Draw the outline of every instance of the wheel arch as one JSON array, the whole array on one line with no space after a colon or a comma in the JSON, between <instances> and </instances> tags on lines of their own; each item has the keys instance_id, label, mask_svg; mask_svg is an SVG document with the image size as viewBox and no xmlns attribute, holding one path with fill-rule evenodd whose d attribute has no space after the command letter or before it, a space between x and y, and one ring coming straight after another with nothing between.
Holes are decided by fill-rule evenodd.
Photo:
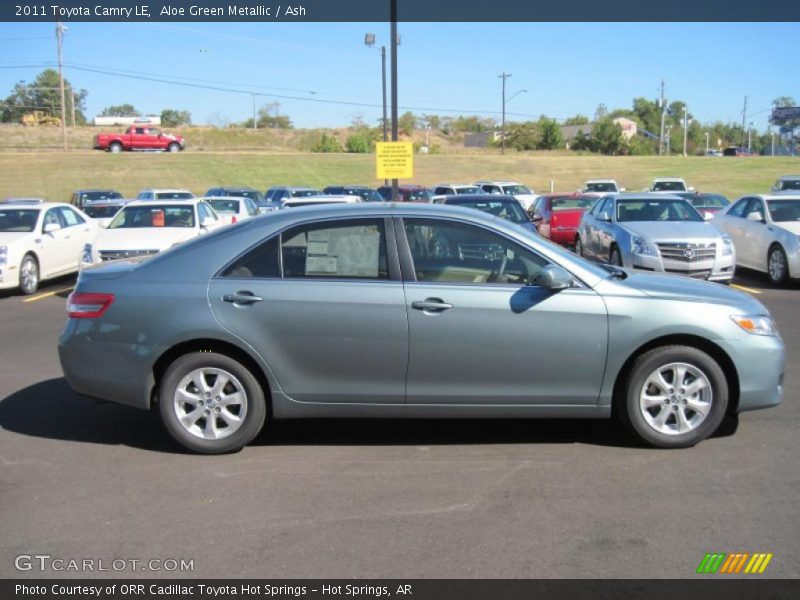
<instances>
[{"instance_id":1,"label":"wheel arch","mask_svg":"<svg viewBox=\"0 0 800 600\"><path fill-rule=\"evenodd\" d=\"M272 408L272 387L264 370L250 353L238 346L230 342L211 338L198 338L177 343L162 353L153 365L150 398L151 407L158 403L158 387L170 364L182 356L197 352L213 352L222 354L240 362L249 369L262 387L267 405L267 416L271 418Z\"/></svg>"},{"instance_id":2,"label":"wheel arch","mask_svg":"<svg viewBox=\"0 0 800 600\"><path fill-rule=\"evenodd\" d=\"M727 414L735 414L738 410L740 391L738 372L732 360L722 348L710 340L699 336L688 334L672 334L655 338L636 349L627 359L617 374L613 389L612 410L616 412L618 403L623 396L623 387L631 371L634 362L638 356L653 349L664 346L679 345L694 347L706 353L715 360L723 371L729 388L729 398L727 410Z\"/></svg>"}]
</instances>

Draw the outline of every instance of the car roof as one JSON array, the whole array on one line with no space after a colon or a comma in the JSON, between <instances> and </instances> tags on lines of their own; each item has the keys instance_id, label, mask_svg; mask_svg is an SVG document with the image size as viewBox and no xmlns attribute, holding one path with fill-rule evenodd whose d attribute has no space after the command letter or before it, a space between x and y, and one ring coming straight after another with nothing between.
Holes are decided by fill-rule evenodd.
<instances>
[{"instance_id":1,"label":"car roof","mask_svg":"<svg viewBox=\"0 0 800 600\"><path fill-rule=\"evenodd\" d=\"M106 198L108 199L87 200L84 204L84 206L88 206L115 205L124 205L134 201L133 199L117 198ZM148 201L152 203L154 201Z\"/></svg>"},{"instance_id":2,"label":"car roof","mask_svg":"<svg viewBox=\"0 0 800 600\"><path fill-rule=\"evenodd\" d=\"M202 198L194 197L195 198L173 199L145 200L139 199L126 203L126 208L128 207L145 206L156 207L160 205L189 205L194 206L205 199Z\"/></svg>"},{"instance_id":3,"label":"car roof","mask_svg":"<svg viewBox=\"0 0 800 600\"><path fill-rule=\"evenodd\" d=\"M476 187L476 184L464 183L438 183L431 187L451 187L455 188L460 187Z\"/></svg>"},{"instance_id":4,"label":"car roof","mask_svg":"<svg viewBox=\"0 0 800 600\"><path fill-rule=\"evenodd\" d=\"M472 185L482 185L486 184L501 185L521 185L518 181L504 180L481 180L476 182Z\"/></svg>"},{"instance_id":5,"label":"car roof","mask_svg":"<svg viewBox=\"0 0 800 600\"><path fill-rule=\"evenodd\" d=\"M162 193L176 193L174 192L183 193L192 193L189 189L173 188L144 188L139 191L139 193L149 192Z\"/></svg>"},{"instance_id":6,"label":"car roof","mask_svg":"<svg viewBox=\"0 0 800 600\"><path fill-rule=\"evenodd\" d=\"M24 206L40 205L45 203L45 200L40 198L26 197L10 197L0 201L3 206L12 205L26 205Z\"/></svg>"},{"instance_id":7,"label":"car roof","mask_svg":"<svg viewBox=\"0 0 800 600\"><path fill-rule=\"evenodd\" d=\"M445 198L445 203L456 203L456 204L469 201L478 201L505 202L507 203L516 202L515 196L494 194L480 193L482 194L473 194L447 195Z\"/></svg>"},{"instance_id":8,"label":"car roof","mask_svg":"<svg viewBox=\"0 0 800 600\"><path fill-rule=\"evenodd\" d=\"M638 192L624 192L626 193L609 194L604 197L610 197L615 200L656 200L660 201L667 200L671 200L686 201L686 199L676 194L664 193Z\"/></svg>"},{"instance_id":9,"label":"car roof","mask_svg":"<svg viewBox=\"0 0 800 600\"><path fill-rule=\"evenodd\" d=\"M653 182L684 182L684 179L679 177L657 177L653 179Z\"/></svg>"},{"instance_id":10,"label":"car roof","mask_svg":"<svg viewBox=\"0 0 800 600\"><path fill-rule=\"evenodd\" d=\"M110 188L89 188L85 189L81 189L75 190L75 194L81 193L98 192L106 192L119 193L118 191Z\"/></svg>"},{"instance_id":11,"label":"car roof","mask_svg":"<svg viewBox=\"0 0 800 600\"><path fill-rule=\"evenodd\" d=\"M757 197L761 198L765 200L800 200L800 191L794 190L784 190L786 191L768 193L762 194L749 194L742 197Z\"/></svg>"},{"instance_id":12,"label":"car roof","mask_svg":"<svg viewBox=\"0 0 800 600\"><path fill-rule=\"evenodd\" d=\"M617 183L615 179L605 178L598 178L594 179L589 179L585 180L586 185L587 184L592 183Z\"/></svg>"},{"instance_id":13,"label":"car roof","mask_svg":"<svg viewBox=\"0 0 800 600\"><path fill-rule=\"evenodd\" d=\"M795 180L800 179L800 175L785 175L780 177L779 178L780 181L784 181Z\"/></svg>"}]
</instances>

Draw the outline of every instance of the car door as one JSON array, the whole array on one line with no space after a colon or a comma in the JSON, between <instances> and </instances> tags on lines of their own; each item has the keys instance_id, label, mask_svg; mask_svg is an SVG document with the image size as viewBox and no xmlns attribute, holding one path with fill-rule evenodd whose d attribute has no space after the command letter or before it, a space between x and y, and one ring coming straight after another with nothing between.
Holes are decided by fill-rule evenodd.
<instances>
[{"instance_id":1,"label":"car door","mask_svg":"<svg viewBox=\"0 0 800 600\"><path fill-rule=\"evenodd\" d=\"M209 301L216 317L224 327L253 347L267 362L283 393L293 401L323 403L403 403L408 355L408 318L391 222L380 218L317 220L290 228L264 241L226 268L209 283Z\"/></svg>"},{"instance_id":2,"label":"car door","mask_svg":"<svg viewBox=\"0 0 800 600\"><path fill-rule=\"evenodd\" d=\"M85 244L90 242L94 228L87 220L75 211L68 207L60 207L59 209L64 226L65 248L68 269L78 271L81 255Z\"/></svg>"},{"instance_id":3,"label":"car door","mask_svg":"<svg viewBox=\"0 0 800 600\"><path fill-rule=\"evenodd\" d=\"M600 210L596 213L594 223L594 241L595 257L599 260L608 261L610 257L611 246L615 239L615 203L613 198L607 198ZM610 220L605 220L599 217L604 212L609 215Z\"/></svg>"},{"instance_id":4,"label":"car door","mask_svg":"<svg viewBox=\"0 0 800 600\"><path fill-rule=\"evenodd\" d=\"M713 220L713 224L717 226L730 236L736 252L736 259L738 264L746 265L750 264L747 254L747 249L745 245L745 211L750 202L751 197L744 197L739 200L729 209L723 214L716 215Z\"/></svg>"},{"instance_id":5,"label":"car door","mask_svg":"<svg viewBox=\"0 0 800 600\"><path fill-rule=\"evenodd\" d=\"M70 234L66 229L59 207L47 209L43 219L39 237L36 241L39 245L37 252L40 265L41 278L52 277L68 271L76 265L71 264L75 256L71 251ZM57 225L57 229L48 232L44 229Z\"/></svg>"},{"instance_id":6,"label":"car door","mask_svg":"<svg viewBox=\"0 0 800 600\"><path fill-rule=\"evenodd\" d=\"M591 257L597 259L599 256L599 239L598 235L600 222L598 215L605 210L610 203L610 199L606 198L602 198L595 206L585 218L584 230L586 239L583 240L584 252Z\"/></svg>"},{"instance_id":7,"label":"car door","mask_svg":"<svg viewBox=\"0 0 800 600\"><path fill-rule=\"evenodd\" d=\"M486 228L452 219L405 218L397 224L409 327L409 357L406 395L408 404L477 405L596 405L606 361L607 339L607 313L602 299L591 288L580 286L555 292L529 283L548 261L527 247Z\"/></svg>"},{"instance_id":8,"label":"car door","mask_svg":"<svg viewBox=\"0 0 800 600\"><path fill-rule=\"evenodd\" d=\"M757 269L763 271L767 271L767 254L772 238L772 226L768 224L767 219L766 206L761 198L752 197L745 210L744 227L744 245L747 255L747 262ZM754 220L749 217L755 213L761 216L761 220Z\"/></svg>"}]
</instances>

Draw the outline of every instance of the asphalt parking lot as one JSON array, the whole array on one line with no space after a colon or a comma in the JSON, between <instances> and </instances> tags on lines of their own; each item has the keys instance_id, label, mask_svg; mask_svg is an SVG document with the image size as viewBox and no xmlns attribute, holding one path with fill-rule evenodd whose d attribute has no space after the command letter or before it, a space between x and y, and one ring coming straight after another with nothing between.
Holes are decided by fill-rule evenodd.
<instances>
[{"instance_id":1,"label":"asphalt parking lot","mask_svg":"<svg viewBox=\"0 0 800 600\"><path fill-rule=\"evenodd\" d=\"M194 562L193 572L142 572L139 567L97 576L296 577L501 578L692 577L706 552L773 552L766 577L800 577L800 434L800 321L797 307L800 289L771 290L760 275L748 274L735 282L769 307L786 342L788 354L784 403L776 409L742 414L735 435L720 435L688 450L663 451L638 448L615 423L603 421L303 421L268 424L261 436L241 453L225 456L196 456L182 452L163 431L156 416L122 406L96 404L73 394L62 377L55 344L65 319L64 301L73 279L56 280L31 298L0 294L0 515L0 577L80 577L92 573L15 570L15 556L45 553L55 558L115 560L188 559Z\"/></svg>"}]
</instances>

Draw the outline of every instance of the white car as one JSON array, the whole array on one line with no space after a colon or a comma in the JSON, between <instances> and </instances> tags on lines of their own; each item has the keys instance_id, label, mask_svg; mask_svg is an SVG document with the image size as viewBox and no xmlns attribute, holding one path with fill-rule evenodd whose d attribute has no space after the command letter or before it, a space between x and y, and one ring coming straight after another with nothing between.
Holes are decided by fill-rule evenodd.
<instances>
[{"instance_id":1,"label":"white car","mask_svg":"<svg viewBox=\"0 0 800 600\"><path fill-rule=\"evenodd\" d=\"M665 193L670 194L680 192L694 191L694 187L687 186L687 185L684 179L675 177L663 177L654 179L650 187L647 191L654 193Z\"/></svg>"},{"instance_id":2,"label":"white car","mask_svg":"<svg viewBox=\"0 0 800 600\"><path fill-rule=\"evenodd\" d=\"M772 185L771 191L775 192L792 191L800 191L800 175L793 176L782 176Z\"/></svg>"},{"instance_id":3,"label":"white car","mask_svg":"<svg viewBox=\"0 0 800 600\"><path fill-rule=\"evenodd\" d=\"M591 179L585 181L583 188L578 190L580 192L586 194L596 194L600 195L608 193L617 193L624 192L625 188L620 186L614 179Z\"/></svg>"},{"instance_id":4,"label":"white car","mask_svg":"<svg viewBox=\"0 0 800 600\"><path fill-rule=\"evenodd\" d=\"M32 294L37 291L40 281L76 272L84 245L96 236L97 226L81 209L62 203L46 203L41 199L12 200L0 203L0 289L19 288L23 294Z\"/></svg>"},{"instance_id":5,"label":"white car","mask_svg":"<svg viewBox=\"0 0 800 600\"><path fill-rule=\"evenodd\" d=\"M432 196L431 201L435 203L441 203L444 198L449 195L472 194L483 194L485 193L478 185L464 184L439 183L432 187Z\"/></svg>"},{"instance_id":6,"label":"white car","mask_svg":"<svg viewBox=\"0 0 800 600\"><path fill-rule=\"evenodd\" d=\"M246 197L204 197L203 200L211 206L224 222L231 224L256 216L260 214L259 208L254 201Z\"/></svg>"},{"instance_id":7,"label":"white car","mask_svg":"<svg viewBox=\"0 0 800 600\"><path fill-rule=\"evenodd\" d=\"M185 189L157 188L150 188L139 191L136 200L182 200L194 198L194 194L190 191Z\"/></svg>"},{"instance_id":8,"label":"white car","mask_svg":"<svg viewBox=\"0 0 800 600\"><path fill-rule=\"evenodd\" d=\"M354 203L358 203L362 202L362 197L353 195L317 195L313 196L302 196L285 198L282 203L281 208L287 208L331 204Z\"/></svg>"},{"instance_id":9,"label":"white car","mask_svg":"<svg viewBox=\"0 0 800 600\"><path fill-rule=\"evenodd\" d=\"M113 218L118 213L121 208L131 201L130 199L107 199L103 200L94 200L84 201L83 210L100 228L106 228Z\"/></svg>"},{"instance_id":10,"label":"white car","mask_svg":"<svg viewBox=\"0 0 800 600\"><path fill-rule=\"evenodd\" d=\"M529 211L538 197L533 190L526 186L515 181L479 181L474 184L482 189L484 193L508 195L514 196L520 203L526 211Z\"/></svg>"},{"instance_id":11,"label":"white car","mask_svg":"<svg viewBox=\"0 0 800 600\"><path fill-rule=\"evenodd\" d=\"M166 201L138 200L128 203L114 218L106 229L100 230L94 240L84 245L81 257L81 268L106 261L153 255L180 243L227 225L225 221L219 217L211 206L201 199Z\"/></svg>"},{"instance_id":12,"label":"white car","mask_svg":"<svg viewBox=\"0 0 800 600\"><path fill-rule=\"evenodd\" d=\"M793 193L781 192L782 193L753 195L743 197L726 209L716 214L712 223L729 235L735 245L738 265L766 273L774 286L784 284L791 278L800 278L800 203L800 192Z\"/></svg>"}]
</instances>

